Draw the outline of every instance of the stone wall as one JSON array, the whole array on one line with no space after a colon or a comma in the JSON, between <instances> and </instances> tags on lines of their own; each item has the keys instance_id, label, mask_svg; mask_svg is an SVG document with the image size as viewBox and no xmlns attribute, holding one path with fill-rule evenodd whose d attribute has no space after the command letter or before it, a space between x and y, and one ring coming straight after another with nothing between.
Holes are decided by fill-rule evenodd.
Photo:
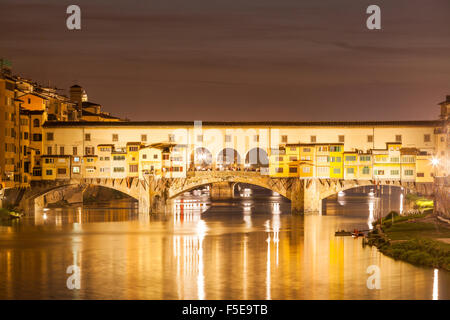
<instances>
[{"instance_id":1,"label":"stone wall","mask_svg":"<svg viewBox=\"0 0 450 320\"><path fill-rule=\"evenodd\" d=\"M434 210L436 214L446 219L450 219L450 177L436 177L434 186L435 202L435 208Z\"/></svg>"}]
</instances>

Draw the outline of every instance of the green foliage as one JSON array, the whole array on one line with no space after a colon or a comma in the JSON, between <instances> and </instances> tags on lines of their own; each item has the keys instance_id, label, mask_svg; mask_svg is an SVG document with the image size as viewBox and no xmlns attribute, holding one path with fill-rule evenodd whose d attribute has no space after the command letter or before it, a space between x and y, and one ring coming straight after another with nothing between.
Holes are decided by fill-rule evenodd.
<instances>
[{"instance_id":1,"label":"green foliage","mask_svg":"<svg viewBox=\"0 0 450 320\"><path fill-rule=\"evenodd\" d=\"M399 213L395 211L390 211L387 216L383 218L386 219L392 219L392 216L394 216L394 219L399 216Z\"/></svg>"},{"instance_id":2,"label":"green foliage","mask_svg":"<svg viewBox=\"0 0 450 320\"><path fill-rule=\"evenodd\" d=\"M381 252L395 259L406 261L416 265L441 268L450 271L450 249L442 247L437 241L426 239L415 239L391 244L385 241L376 240L368 243L378 247Z\"/></svg>"}]
</instances>

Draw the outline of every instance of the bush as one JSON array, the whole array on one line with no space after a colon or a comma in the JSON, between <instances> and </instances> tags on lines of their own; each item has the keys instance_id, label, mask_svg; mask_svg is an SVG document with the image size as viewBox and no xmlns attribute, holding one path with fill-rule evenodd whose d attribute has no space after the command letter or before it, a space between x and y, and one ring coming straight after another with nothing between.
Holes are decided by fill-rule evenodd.
<instances>
[{"instance_id":1,"label":"bush","mask_svg":"<svg viewBox=\"0 0 450 320\"><path fill-rule=\"evenodd\" d=\"M384 220L391 219L392 219L392 216L394 216L394 219L399 216L399 213L395 211L391 211L385 216Z\"/></svg>"}]
</instances>

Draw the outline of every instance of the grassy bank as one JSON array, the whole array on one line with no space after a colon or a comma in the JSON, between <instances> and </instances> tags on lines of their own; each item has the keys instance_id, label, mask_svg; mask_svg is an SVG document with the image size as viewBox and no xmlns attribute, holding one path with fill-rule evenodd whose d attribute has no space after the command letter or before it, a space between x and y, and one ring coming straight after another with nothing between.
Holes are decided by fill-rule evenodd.
<instances>
[{"instance_id":1,"label":"grassy bank","mask_svg":"<svg viewBox=\"0 0 450 320\"><path fill-rule=\"evenodd\" d=\"M392 216L387 217L377 223L376 228L373 232L369 234L367 241L368 245L375 245L382 253L395 259L404 261L421 266L440 268L450 271L450 227L438 221L435 217L430 214L422 214L410 216L399 216L394 214L394 223L392 223Z\"/></svg>"}]
</instances>

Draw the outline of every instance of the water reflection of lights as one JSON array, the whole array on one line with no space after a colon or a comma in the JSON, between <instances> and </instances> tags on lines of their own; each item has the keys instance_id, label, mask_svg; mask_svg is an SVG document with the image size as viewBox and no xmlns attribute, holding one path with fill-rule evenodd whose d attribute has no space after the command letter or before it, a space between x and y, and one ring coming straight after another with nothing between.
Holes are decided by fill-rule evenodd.
<instances>
[{"instance_id":1,"label":"water reflection of lights","mask_svg":"<svg viewBox=\"0 0 450 320\"><path fill-rule=\"evenodd\" d=\"M280 208L280 203L278 202L274 202L276 203L272 203L272 213L275 214L279 214L281 213Z\"/></svg>"},{"instance_id":2,"label":"water reflection of lights","mask_svg":"<svg viewBox=\"0 0 450 320\"><path fill-rule=\"evenodd\" d=\"M374 218L374 212L375 204L373 199L369 199L369 211L368 226L371 231L373 228L372 222L373 223L375 219Z\"/></svg>"},{"instance_id":3,"label":"water reflection of lights","mask_svg":"<svg viewBox=\"0 0 450 320\"><path fill-rule=\"evenodd\" d=\"M439 270L436 268L434 269L433 286L433 300L438 300L438 274Z\"/></svg>"},{"instance_id":4,"label":"water reflection of lights","mask_svg":"<svg viewBox=\"0 0 450 320\"><path fill-rule=\"evenodd\" d=\"M203 200L195 199L180 199L182 200L176 199L178 200L174 200L173 207L172 207L175 220L179 219L181 215L183 216L190 217L188 216L198 215L207 210L208 207L206 202L201 201Z\"/></svg>"},{"instance_id":5,"label":"water reflection of lights","mask_svg":"<svg viewBox=\"0 0 450 320\"><path fill-rule=\"evenodd\" d=\"M242 197L251 197L252 191L250 188L246 188L242 190L244 191L239 195Z\"/></svg>"},{"instance_id":6,"label":"water reflection of lights","mask_svg":"<svg viewBox=\"0 0 450 320\"><path fill-rule=\"evenodd\" d=\"M279 232L281 224L279 215L274 215L272 221L272 229L270 225L270 220L267 220L265 224L265 230L268 235L266 240L267 244L266 271L266 299L269 300L271 299L271 243L273 242L275 245L275 255L276 265L278 268L279 260ZM271 233L274 233L272 238Z\"/></svg>"},{"instance_id":7,"label":"water reflection of lights","mask_svg":"<svg viewBox=\"0 0 450 320\"><path fill-rule=\"evenodd\" d=\"M345 192L343 191L339 191L338 194L339 197L341 197L345 196Z\"/></svg>"},{"instance_id":8,"label":"water reflection of lights","mask_svg":"<svg viewBox=\"0 0 450 320\"><path fill-rule=\"evenodd\" d=\"M252 210L252 206L253 202L251 201L247 201L243 202L243 207L244 215L246 215L250 214Z\"/></svg>"},{"instance_id":9,"label":"water reflection of lights","mask_svg":"<svg viewBox=\"0 0 450 320\"><path fill-rule=\"evenodd\" d=\"M271 298L271 267L270 263L271 258L270 253L270 230L269 232L267 242L267 254L266 273L266 300L270 300Z\"/></svg>"},{"instance_id":10,"label":"water reflection of lights","mask_svg":"<svg viewBox=\"0 0 450 320\"><path fill-rule=\"evenodd\" d=\"M176 260L177 270L177 275L181 277L181 270L185 271L183 276L187 277L196 276L197 288L197 299L201 300L205 299L204 278L203 246L203 241L207 231L207 227L205 221L201 220L198 220L195 228L196 234L194 235L178 236L174 236L173 243L173 252Z\"/></svg>"},{"instance_id":11,"label":"water reflection of lights","mask_svg":"<svg viewBox=\"0 0 450 320\"><path fill-rule=\"evenodd\" d=\"M48 219L46 218L48 218L46 213L43 214L43 219L46 220Z\"/></svg>"},{"instance_id":12,"label":"water reflection of lights","mask_svg":"<svg viewBox=\"0 0 450 320\"><path fill-rule=\"evenodd\" d=\"M403 212L403 194L401 191L400 196L400 205L399 212L401 216Z\"/></svg>"}]
</instances>

